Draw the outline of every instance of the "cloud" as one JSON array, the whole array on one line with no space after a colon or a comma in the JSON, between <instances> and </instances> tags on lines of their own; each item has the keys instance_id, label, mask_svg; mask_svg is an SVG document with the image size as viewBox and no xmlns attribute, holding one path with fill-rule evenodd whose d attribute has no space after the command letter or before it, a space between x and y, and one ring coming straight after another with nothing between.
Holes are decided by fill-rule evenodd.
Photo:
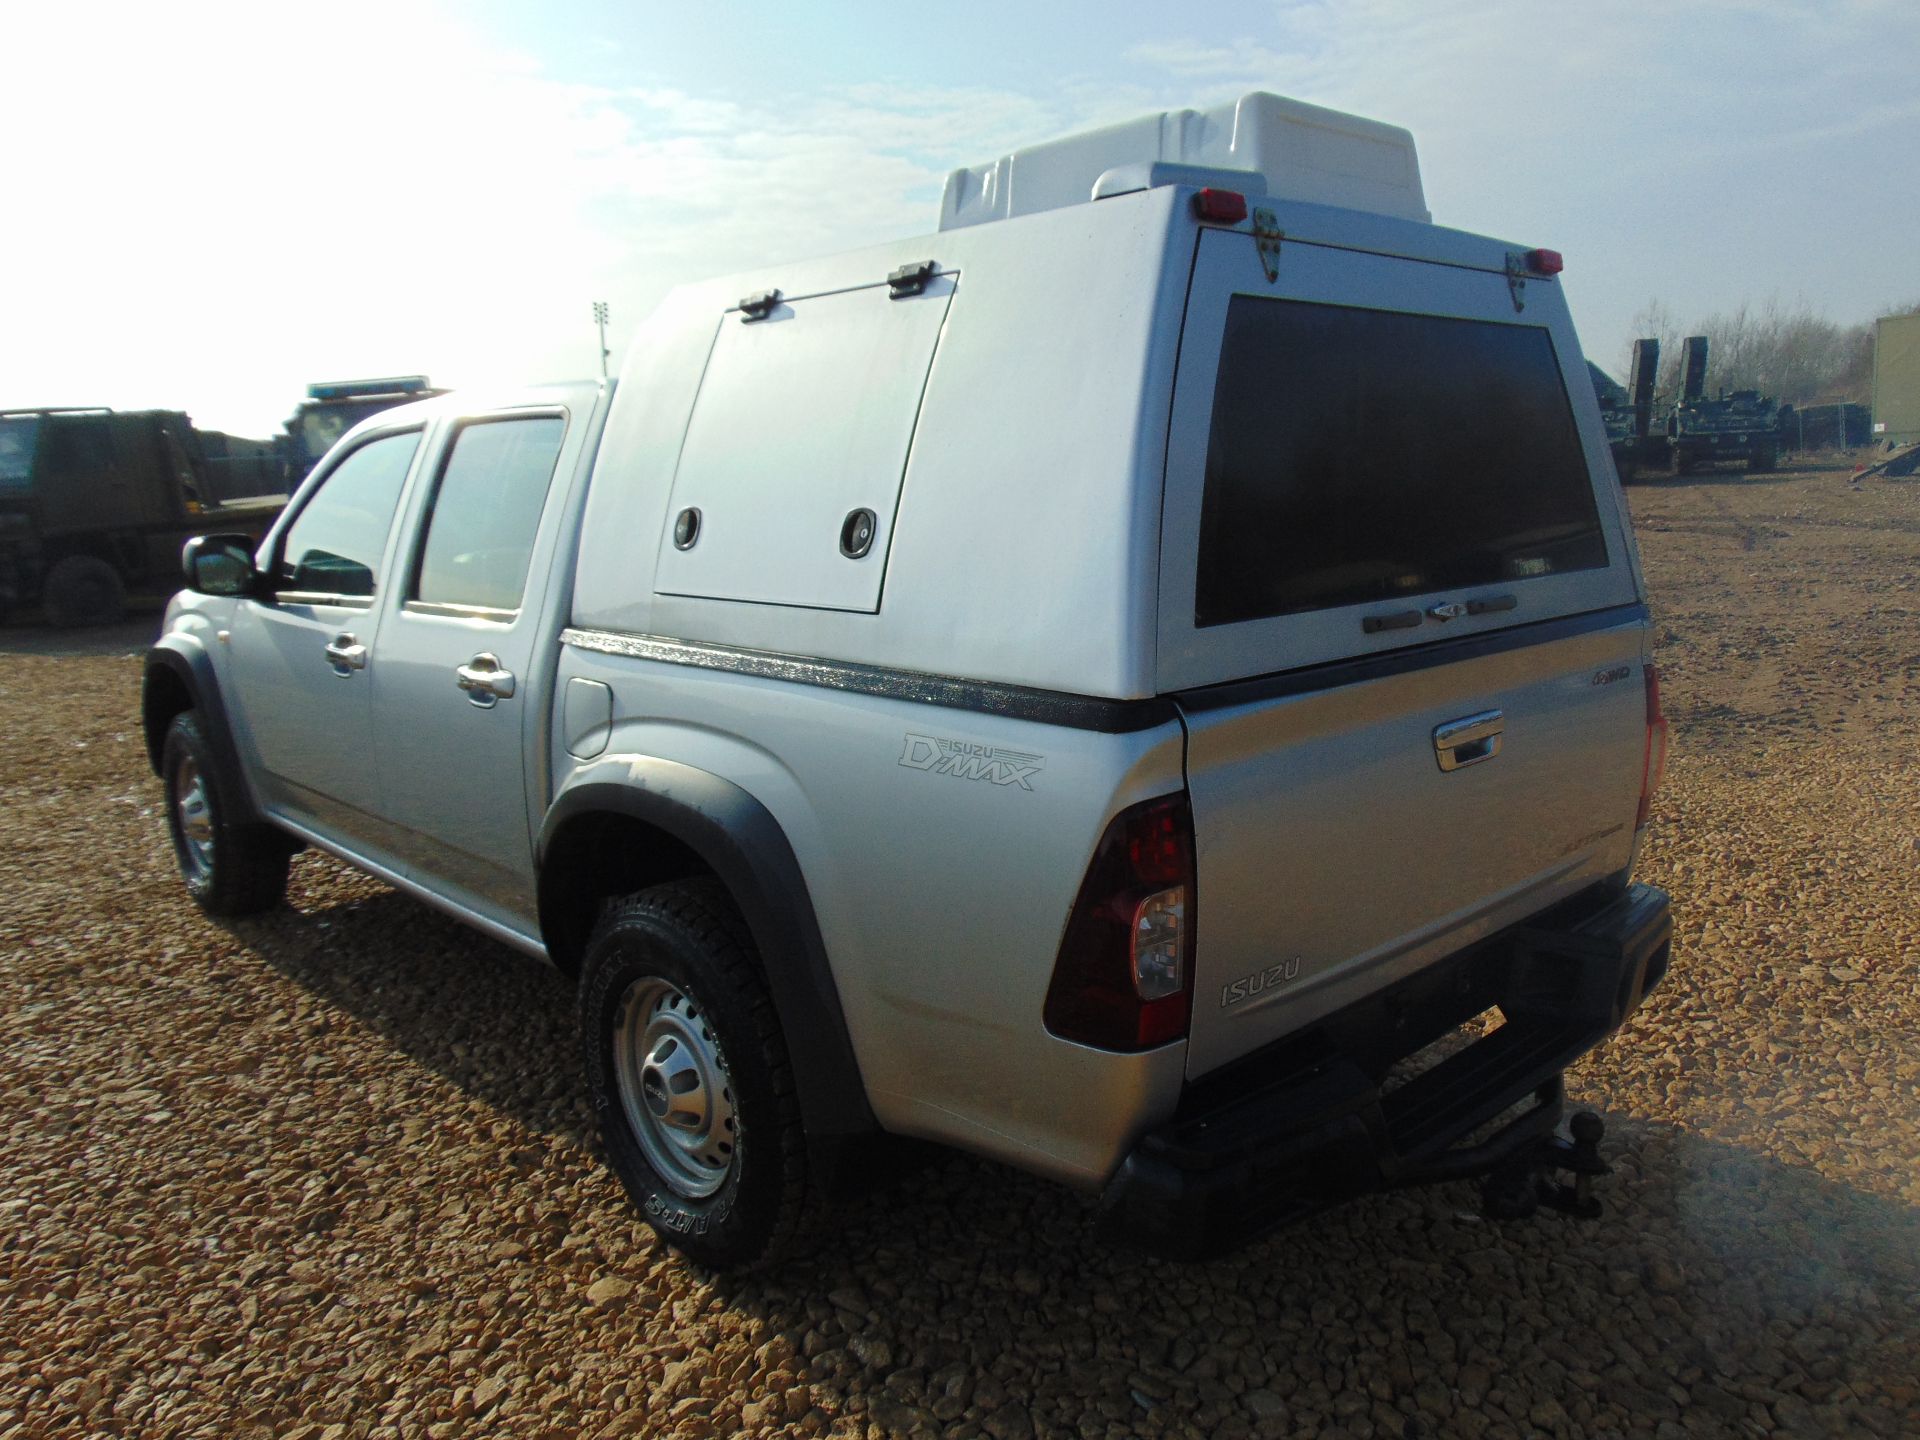
<instances>
[{"instance_id":1,"label":"cloud","mask_svg":"<svg viewBox=\"0 0 1920 1440\"><path fill-rule=\"evenodd\" d=\"M1286 0L1257 38L1223 41L1200 30L1171 31L1133 46L1129 58L1145 72L1183 82L1214 101L1257 87L1408 126L1419 145L1428 202L1439 222L1567 250L1569 293L1592 352L1610 356L1624 345L1632 312L1652 293L1668 295L1687 314L1701 314L1775 291L1802 294L1840 319L1855 320L1912 287L1884 242L1920 223L1913 187L1891 183L1898 167L1875 157L1920 151L1920 104L1901 91L1890 57L1920 54L1920 7L1883 0L1710 0L1677 8L1666 0L1626 0L1603 6L1548 6L1517 0ZM1818 218L1825 212L1852 222L1844 236Z\"/></svg>"},{"instance_id":2,"label":"cloud","mask_svg":"<svg viewBox=\"0 0 1920 1440\"><path fill-rule=\"evenodd\" d=\"M10 81L0 89L0 176L11 218L0 234L7 346L0 346L0 401L187 405L257 432L285 413L308 379L424 369L443 382L476 383L587 373L595 363L589 301L613 302L615 350L670 284L931 230L946 170L1081 127L1263 88L1409 125L1419 139L1431 206L1442 220L1568 249L1582 291L1627 317L1677 250L1699 260L1699 287L1717 309L1744 297L1712 293L1712 239L1736 232L1758 270L1755 293L1797 288L1780 228L1779 176L1797 166L1841 184L1857 137L1889 152L1914 134L1914 102L1885 96L1885 56L1920 50L1920 12L1906 6L1721 0L1677 11L1649 0L1575 10L1500 0L1326 0L1275 5L1271 26L1225 38L1198 28L1116 42L1120 63L1036 53L1016 83L871 83L789 87L651 78L616 39L588 37L561 74L435 5L408 0L336 0L327 10L207 0L185 6L38 6L9 19ZM1858 191L1891 208L1899 189L1862 173ZM1831 266L1867 286L1872 266Z\"/></svg>"},{"instance_id":3,"label":"cloud","mask_svg":"<svg viewBox=\"0 0 1920 1440\"><path fill-rule=\"evenodd\" d=\"M1129 48L1126 59L1184 78L1216 82L1223 79L1239 81L1266 79L1285 73L1299 62L1299 56L1281 51L1244 37L1228 44L1213 44L1192 40L1172 40L1139 44Z\"/></svg>"},{"instance_id":4,"label":"cloud","mask_svg":"<svg viewBox=\"0 0 1920 1440\"><path fill-rule=\"evenodd\" d=\"M260 432L288 410L308 379L419 370L458 384L586 374L595 362L588 301L613 302L615 348L671 283L932 230L946 169L1110 114L1124 92L1080 82L1043 97L990 87L881 84L748 97L659 85L598 85L555 74L428 5L339 0L321 22L310 10L223 1L180 10L129 7L109 17L41 6L10 39L39 60L0 93L0 156L15 215L34 219L0 233L0 267L30 281L7 301L11 345L0 357L4 401L187 405L209 419Z\"/></svg>"},{"instance_id":5,"label":"cloud","mask_svg":"<svg viewBox=\"0 0 1920 1440\"><path fill-rule=\"evenodd\" d=\"M1734 154L1759 154L1794 140L1856 133L1873 125L1876 110L1889 122L1912 117L1911 101L1886 102L1886 56L1920 50L1920 9L1888 3L1819 3L1815 0L1711 0L1678 10L1665 0L1627 0L1603 7L1542 7L1530 0L1310 0L1275 5L1272 36L1226 43L1176 35L1132 47L1128 58L1148 68L1227 89L1284 83L1301 98L1366 110L1435 135L1471 137L1483 148L1469 163L1484 168L1487 149L1508 157L1547 138L1556 148L1585 132L1580 156L1607 145L1661 150L1661 163L1687 169Z\"/></svg>"}]
</instances>

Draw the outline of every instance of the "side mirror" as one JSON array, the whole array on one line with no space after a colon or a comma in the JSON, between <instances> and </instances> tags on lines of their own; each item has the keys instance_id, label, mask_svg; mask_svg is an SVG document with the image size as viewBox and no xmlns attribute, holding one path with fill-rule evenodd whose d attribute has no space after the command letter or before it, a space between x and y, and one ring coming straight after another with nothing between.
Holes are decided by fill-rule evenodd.
<instances>
[{"instance_id":1,"label":"side mirror","mask_svg":"<svg viewBox=\"0 0 1920 1440\"><path fill-rule=\"evenodd\" d=\"M184 547L182 558L183 569L188 586L197 592L215 596L244 596L255 592L257 580L253 557L255 542L251 537L240 534L217 534L191 538Z\"/></svg>"}]
</instances>

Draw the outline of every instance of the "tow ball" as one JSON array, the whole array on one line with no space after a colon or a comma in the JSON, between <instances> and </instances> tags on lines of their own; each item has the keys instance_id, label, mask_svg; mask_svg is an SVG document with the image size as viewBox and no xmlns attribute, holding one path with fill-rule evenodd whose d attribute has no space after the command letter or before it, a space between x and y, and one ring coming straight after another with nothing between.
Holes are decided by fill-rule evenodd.
<instances>
[{"instance_id":1,"label":"tow ball","mask_svg":"<svg viewBox=\"0 0 1920 1440\"><path fill-rule=\"evenodd\" d=\"M1542 1206L1581 1219L1597 1219L1603 1211L1602 1202L1593 1194L1594 1180L1611 1172L1598 1150L1605 1128L1600 1116L1590 1111L1578 1111L1570 1118L1571 1139L1550 1135L1509 1159L1482 1182L1482 1208L1490 1219L1527 1219ZM1571 1177L1571 1183L1552 1177L1562 1172Z\"/></svg>"}]
</instances>

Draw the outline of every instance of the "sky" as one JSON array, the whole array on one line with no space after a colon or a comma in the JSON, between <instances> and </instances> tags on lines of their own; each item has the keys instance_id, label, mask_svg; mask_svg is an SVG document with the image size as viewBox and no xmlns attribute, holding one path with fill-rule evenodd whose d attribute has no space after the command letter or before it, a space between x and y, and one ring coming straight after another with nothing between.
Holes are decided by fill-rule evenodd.
<instances>
[{"instance_id":1,"label":"sky","mask_svg":"<svg viewBox=\"0 0 1920 1440\"><path fill-rule=\"evenodd\" d=\"M1566 290L1589 357L1618 373L1640 309L1659 298L1683 321L1773 298L1852 325L1920 294L1920 97L1909 75L1920 50L1920 7L1909 0L1626 0L1577 6L1498 0L1234 0L1186 7L1121 0L917 7L815 0L812 5L384 0L119 5L73 0L12 10L0 66L0 404L185 408L202 426L269 435L314 380L422 372L451 387L577 378L598 369L591 303L609 301L615 366L639 320L675 283L933 231L946 171L1078 128L1266 90L1405 126L1414 133L1435 222L1564 252Z\"/></svg>"}]
</instances>

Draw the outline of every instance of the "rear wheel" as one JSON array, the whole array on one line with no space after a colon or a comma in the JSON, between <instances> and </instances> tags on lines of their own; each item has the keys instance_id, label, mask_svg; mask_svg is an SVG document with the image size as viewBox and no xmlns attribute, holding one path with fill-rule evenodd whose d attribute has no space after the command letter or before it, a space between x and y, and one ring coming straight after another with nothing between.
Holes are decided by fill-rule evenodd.
<instances>
[{"instance_id":1,"label":"rear wheel","mask_svg":"<svg viewBox=\"0 0 1920 1440\"><path fill-rule=\"evenodd\" d=\"M93 555L71 555L57 562L47 573L42 592L44 610L48 623L57 627L110 624L123 618L125 606L125 590L120 576L110 563Z\"/></svg>"},{"instance_id":2,"label":"rear wheel","mask_svg":"<svg viewBox=\"0 0 1920 1440\"><path fill-rule=\"evenodd\" d=\"M745 1268L775 1263L805 1231L815 1193L786 1043L749 933L723 888L708 879L660 885L611 904L587 944L580 987L580 1026L589 1085L612 1168L661 1238L698 1261L717 1268Z\"/></svg>"},{"instance_id":3,"label":"rear wheel","mask_svg":"<svg viewBox=\"0 0 1920 1440\"><path fill-rule=\"evenodd\" d=\"M209 914L228 917L257 913L277 906L284 900L292 847L280 833L264 825L235 824L213 753L204 736L197 712L189 710L174 717L165 735L161 765L169 825L176 861L191 897Z\"/></svg>"}]
</instances>

